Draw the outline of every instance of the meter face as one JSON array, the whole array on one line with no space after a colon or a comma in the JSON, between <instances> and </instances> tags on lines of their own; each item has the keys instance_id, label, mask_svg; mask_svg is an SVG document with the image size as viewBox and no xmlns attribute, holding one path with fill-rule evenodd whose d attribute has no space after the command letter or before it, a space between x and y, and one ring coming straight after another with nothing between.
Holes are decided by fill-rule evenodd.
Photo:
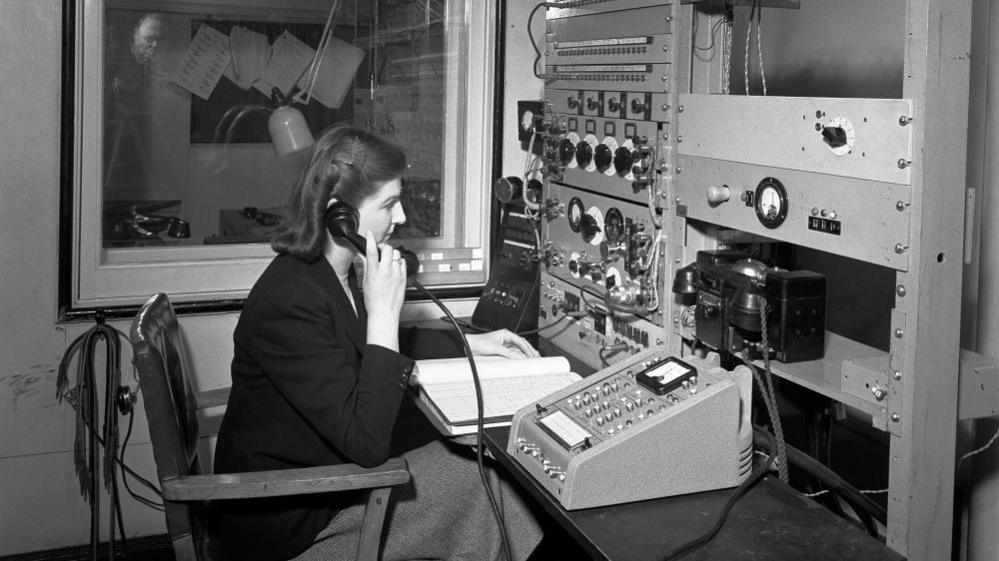
<instances>
[{"instance_id":1,"label":"meter face","mask_svg":"<svg viewBox=\"0 0 999 561\"><path fill-rule=\"evenodd\" d=\"M755 210L760 223L768 228L773 229L780 226L786 218L788 210L788 200L787 193L783 185L775 178L769 177L764 179L758 184L755 194Z\"/></svg>"}]
</instances>

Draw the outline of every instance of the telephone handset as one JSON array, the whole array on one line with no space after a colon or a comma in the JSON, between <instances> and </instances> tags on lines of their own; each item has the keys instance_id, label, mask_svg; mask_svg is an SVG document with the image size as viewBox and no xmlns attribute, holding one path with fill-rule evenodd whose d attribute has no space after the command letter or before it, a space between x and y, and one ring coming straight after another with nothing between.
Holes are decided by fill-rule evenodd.
<instances>
[{"instance_id":1,"label":"telephone handset","mask_svg":"<svg viewBox=\"0 0 999 561\"><path fill-rule=\"evenodd\" d=\"M326 224L327 229L334 238L346 240L355 250L363 255L366 251L366 240L357 233L358 218L356 210L350 205L341 201L335 201L327 211ZM406 265L407 278L411 278L418 272L419 262L415 254L411 251L400 246L396 248L399 252Z\"/></svg>"}]
</instances>

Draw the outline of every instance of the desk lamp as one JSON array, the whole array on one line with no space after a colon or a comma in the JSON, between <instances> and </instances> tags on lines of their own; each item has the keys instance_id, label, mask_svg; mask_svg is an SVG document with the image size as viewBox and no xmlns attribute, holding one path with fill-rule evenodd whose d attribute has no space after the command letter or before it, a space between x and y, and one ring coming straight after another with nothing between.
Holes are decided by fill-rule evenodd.
<instances>
[{"instance_id":1,"label":"desk lamp","mask_svg":"<svg viewBox=\"0 0 999 561\"><path fill-rule=\"evenodd\" d=\"M342 0L333 0L318 47L307 70L306 88L300 91L290 100L285 99L278 89L274 87L273 94L277 101L277 106L272 112L268 121L268 127L277 156L287 155L314 145L314 138L303 115L297 108L293 107L292 102L297 102L307 106L311 98L312 91L332 30L335 16L339 9Z\"/></svg>"}]
</instances>

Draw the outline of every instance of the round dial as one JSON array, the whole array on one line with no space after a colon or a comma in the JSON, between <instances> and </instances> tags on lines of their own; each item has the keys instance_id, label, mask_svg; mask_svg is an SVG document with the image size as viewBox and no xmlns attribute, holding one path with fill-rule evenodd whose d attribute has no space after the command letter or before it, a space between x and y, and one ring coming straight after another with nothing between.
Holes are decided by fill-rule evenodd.
<instances>
[{"instance_id":1,"label":"round dial","mask_svg":"<svg viewBox=\"0 0 999 561\"><path fill-rule=\"evenodd\" d=\"M576 233L580 232L582 218L585 213L581 200L577 197L573 197L570 201L567 208L567 217L569 224L571 230Z\"/></svg>"},{"instance_id":2,"label":"round dial","mask_svg":"<svg viewBox=\"0 0 999 561\"><path fill-rule=\"evenodd\" d=\"M603 214L599 207L591 206L586 212L581 221L581 232L583 240L593 246L599 246L605 237L604 232L605 224Z\"/></svg>"},{"instance_id":3,"label":"round dial","mask_svg":"<svg viewBox=\"0 0 999 561\"><path fill-rule=\"evenodd\" d=\"M854 145L856 137L856 132L851 122L847 119L843 117L835 117L829 121L826 125L821 128L821 133L823 141L827 146L832 154L836 156L843 156L849 154Z\"/></svg>"},{"instance_id":4,"label":"round dial","mask_svg":"<svg viewBox=\"0 0 999 561\"><path fill-rule=\"evenodd\" d=\"M624 233L624 220L621 212L617 207L613 207L607 210L604 219L605 224L604 229L607 240L611 242L618 242L622 240Z\"/></svg>"},{"instance_id":5,"label":"round dial","mask_svg":"<svg viewBox=\"0 0 999 561\"><path fill-rule=\"evenodd\" d=\"M756 214L761 224L773 230L783 224L788 212L788 198L787 193L781 182L774 178L769 177L762 180L758 185L755 192L755 208Z\"/></svg>"}]
</instances>

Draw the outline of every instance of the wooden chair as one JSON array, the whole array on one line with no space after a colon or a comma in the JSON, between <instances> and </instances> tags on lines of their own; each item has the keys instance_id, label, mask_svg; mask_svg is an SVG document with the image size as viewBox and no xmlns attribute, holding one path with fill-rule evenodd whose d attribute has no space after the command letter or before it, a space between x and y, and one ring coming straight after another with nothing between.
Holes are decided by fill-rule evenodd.
<instances>
[{"instance_id":1,"label":"wooden chair","mask_svg":"<svg viewBox=\"0 0 999 561\"><path fill-rule=\"evenodd\" d=\"M194 389L188 351L172 306L164 293L153 296L144 304L133 320L130 331L134 363L139 377L159 481L162 489L168 531L177 561L206 560L218 555L206 530L208 507L212 500L268 497L365 489L370 490L359 539L357 559L374 560L379 556L381 534L391 487L408 482L410 475L404 458L392 459L376 468L365 468L352 464L307 468L215 475L203 473L198 456L198 410L227 404L229 388L198 393Z\"/></svg>"}]
</instances>

